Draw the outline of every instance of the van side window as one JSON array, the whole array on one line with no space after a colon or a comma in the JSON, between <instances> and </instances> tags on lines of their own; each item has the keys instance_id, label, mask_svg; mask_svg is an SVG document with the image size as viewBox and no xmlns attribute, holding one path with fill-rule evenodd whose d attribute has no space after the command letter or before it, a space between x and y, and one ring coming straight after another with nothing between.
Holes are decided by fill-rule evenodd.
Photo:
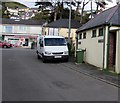
<instances>
[{"instance_id":1,"label":"van side window","mask_svg":"<svg viewBox=\"0 0 120 103\"><path fill-rule=\"evenodd\" d=\"M39 41L39 45L41 41L41 40L40 38Z\"/></svg>"},{"instance_id":2,"label":"van side window","mask_svg":"<svg viewBox=\"0 0 120 103\"><path fill-rule=\"evenodd\" d=\"M40 47L43 47L43 41L40 39L39 41Z\"/></svg>"}]
</instances>

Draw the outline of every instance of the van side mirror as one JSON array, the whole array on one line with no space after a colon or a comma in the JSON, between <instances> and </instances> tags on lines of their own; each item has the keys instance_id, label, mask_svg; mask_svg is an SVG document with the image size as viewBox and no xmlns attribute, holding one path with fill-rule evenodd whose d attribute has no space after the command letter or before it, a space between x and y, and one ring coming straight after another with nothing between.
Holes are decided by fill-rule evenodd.
<instances>
[{"instance_id":1,"label":"van side mirror","mask_svg":"<svg viewBox=\"0 0 120 103\"><path fill-rule=\"evenodd\" d=\"M43 47L43 44L40 44L40 47Z\"/></svg>"}]
</instances>

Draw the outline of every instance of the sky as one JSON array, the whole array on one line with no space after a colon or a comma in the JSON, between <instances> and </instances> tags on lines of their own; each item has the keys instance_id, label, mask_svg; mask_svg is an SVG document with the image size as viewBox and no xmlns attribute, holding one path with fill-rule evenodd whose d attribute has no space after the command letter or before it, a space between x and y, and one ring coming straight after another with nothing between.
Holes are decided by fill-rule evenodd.
<instances>
[{"instance_id":1,"label":"sky","mask_svg":"<svg viewBox=\"0 0 120 103\"><path fill-rule=\"evenodd\" d=\"M34 7L36 8L36 6L34 6L36 1L38 0L13 0L19 2L26 5L27 6L31 8L35 8ZM109 8L112 7L116 5L116 0L111 0L114 2L110 3L112 2L106 2L109 4L105 6L107 7L105 8ZM85 10L90 10L90 3L85 6ZM96 8L96 5L93 1L93 9ZM2 0L0 0L1 2ZM48 0L44 0L46 1ZM92 0L94 1L96 0ZM4 1L6 0L3 0ZM9 1L10 1L11 0L9 0Z\"/></svg>"}]
</instances>

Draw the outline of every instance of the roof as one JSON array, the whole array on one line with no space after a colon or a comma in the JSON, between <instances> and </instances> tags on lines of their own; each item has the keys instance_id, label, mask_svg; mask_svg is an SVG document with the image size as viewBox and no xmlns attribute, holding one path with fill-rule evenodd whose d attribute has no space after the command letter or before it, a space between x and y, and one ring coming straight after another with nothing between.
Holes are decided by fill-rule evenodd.
<instances>
[{"instance_id":1,"label":"roof","mask_svg":"<svg viewBox=\"0 0 120 103\"><path fill-rule=\"evenodd\" d=\"M58 20L57 20L53 22L52 22L45 26L47 27L60 28L68 28L69 26L69 19L60 19ZM71 20L71 28L79 28L80 27L80 23L79 22L75 20Z\"/></svg>"},{"instance_id":2,"label":"roof","mask_svg":"<svg viewBox=\"0 0 120 103\"><path fill-rule=\"evenodd\" d=\"M10 19L0 18L1 19L3 20L1 20L0 21L2 21L2 24L15 24L28 25L42 25L46 23L46 21L44 20L18 20Z\"/></svg>"},{"instance_id":3,"label":"roof","mask_svg":"<svg viewBox=\"0 0 120 103\"><path fill-rule=\"evenodd\" d=\"M77 32L82 32L82 31L90 29L96 27L103 25L109 25L110 24L120 26L120 17L118 17L120 14L120 4L119 4L115 6L100 13L101 14L96 15L96 17L90 20L85 24L78 29Z\"/></svg>"}]
</instances>

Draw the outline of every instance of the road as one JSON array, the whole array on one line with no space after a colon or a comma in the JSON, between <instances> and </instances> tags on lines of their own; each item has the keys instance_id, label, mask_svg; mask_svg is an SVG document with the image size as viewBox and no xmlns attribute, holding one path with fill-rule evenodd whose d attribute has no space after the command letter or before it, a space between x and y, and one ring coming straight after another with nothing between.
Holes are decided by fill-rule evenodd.
<instances>
[{"instance_id":1,"label":"road","mask_svg":"<svg viewBox=\"0 0 120 103\"><path fill-rule=\"evenodd\" d=\"M47 63L42 63L42 61L37 59L37 57L34 48L33 50L29 49L17 49L11 48L13 49L3 49L2 52L2 100L5 101L117 101L118 99L118 88L116 87L101 81L95 79L88 76L75 71L71 69L66 66L71 64L71 62L59 62L53 63L55 62Z\"/></svg>"}]
</instances>

